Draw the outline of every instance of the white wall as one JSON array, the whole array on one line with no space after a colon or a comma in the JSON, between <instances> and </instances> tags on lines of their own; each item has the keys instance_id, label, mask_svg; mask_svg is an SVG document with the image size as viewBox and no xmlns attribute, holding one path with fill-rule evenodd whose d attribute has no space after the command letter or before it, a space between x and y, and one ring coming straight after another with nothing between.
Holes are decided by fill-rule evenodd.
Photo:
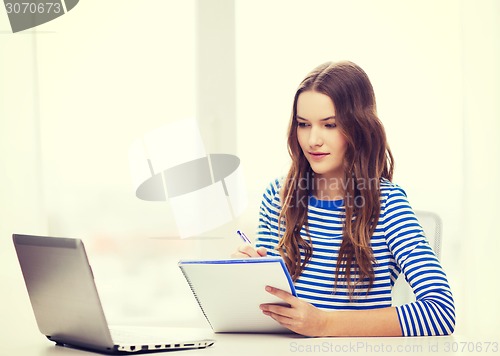
<instances>
[{"instance_id":1,"label":"white wall","mask_svg":"<svg viewBox=\"0 0 500 356\"><path fill-rule=\"evenodd\" d=\"M49 227L53 233L87 236L91 234L142 234L159 232L168 213L166 207L158 210L159 204L145 203L135 198L129 177L128 150L133 140L170 121L195 115L194 1L175 2L151 1L143 7L131 2L84 2L59 20L46 25L56 33L37 35L37 61L40 76L42 153L45 195Z\"/></svg>"},{"instance_id":2,"label":"white wall","mask_svg":"<svg viewBox=\"0 0 500 356\"><path fill-rule=\"evenodd\" d=\"M498 227L498 202L500 198L500 144L498 137L500 130L500 71L498 63L500 63L500 1L487 1L479 2L465 1L462 8L463 14L463 82L462 113L464 118L463 145L464 178L463 203L463 219L456 223L463 228L461 235L463 250L460 263L463 263L464 273L460 279L464 293L463 313L467 318L467 330L478 335L494 335L498 338L500 327L500 305L495 301L499 290L497 270L498 253L500 249L500 233Z\"/></svg>"},{"instance_id":3,"label":"white wall","mask_svg":"<svg viewBox=\"0 0 500 356\"><path fill-rule=\"evenodd\" d=\"M358 63L368 72L376 92L380 117L384 123L396 161L395 181L405 187L414 208L439 212L444 222L443 262L451 280L457 301L459 322L456 332L484 335L499 329L499 308L487 292L496 275L479 271L494 271L499 232L495 225L499 195L499 109L499 2L492 0L395 1L397 0L235 1L235 73L228 73L227 82L236 77L236 122L218 123L216 138L208 135L215 126L203 121L202 128L210 147L232 149L232 145L217 143L229 134L244 167L250 204L243 217L211 235L225 233L238 226L252 233L257 223L257 211L263 189L271 179L287 171L286 132L295 87L309 70L323 61L348 59ZM121 274L140 287L145 287L144 274L173 273L166 261L203 253L225 255L237 242L232 235L222 239L154 240L143 238L175 235L169 204L144 202L134 198L128 172L127 151L131 141L171 120L198 115L203 100L216 113L230 113L220 95L215 102L200 97L197 87L201 57L195 35L204 29L197 28L196 1L148 1L146 7L133 2L86 0L62 17L25 33L11 34L6 16L0 14L0 211L0 275L24 295L10 237L13 232L65 235L87 238L105 279ZM152 302L148 295L165 297L160 287L135 296L142 306ZM102 294L106 301L113 301L121 287L110 284ZM113 254L132 262L120 266L106 260ZM134 300L128 300L125 312L140 316L141 308L131 311ZM225 6L222 0L213 2L214 6ZM26 321L33 317L23 308Z\"/></svg>"},{"instance_id":4,"label":"white wall","mask_svg":"<svg viewBox=\"0 0 500 356\"><path fill-rule=\"evenodd\" d=\"M33 314L29 304L11 240L11 234L15 231L24 231L29 232L46 231L45 217L42 212L43 199L40 180L38 114L36 102L36 93L32 86L35 68L33 61L33 49L34 41L32 36L25 36L14 38L1 33L0 38L0 199L0 280L4 286L2 290L2 303L0 303L0 314L5 322L0 322L0 330L6 339L21 340L17 335L19 330L35 328Z\"/></svg>"}]
</instances>

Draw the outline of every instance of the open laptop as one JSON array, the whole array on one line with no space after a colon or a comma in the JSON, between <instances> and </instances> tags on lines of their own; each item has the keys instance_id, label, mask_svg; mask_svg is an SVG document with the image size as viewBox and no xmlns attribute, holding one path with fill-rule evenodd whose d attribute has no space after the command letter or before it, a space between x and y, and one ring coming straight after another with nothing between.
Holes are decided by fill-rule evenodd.
<instances>
[{"instance_id":1,"label":"open laptop","mask_svg":"<svg viewBox=\"0 0 500 356\"><path fill-rule=\"evenodd\" d=\"M210 332L202 329L176 328L133 327L129 329L120 326L115 330L108 326L97 291L92 272L83 243L80 239L36 236L13 234L13 240L37 323L40 331L50 340L57 344L107 353L130 353L201 348L212 346L215 340L210 339Z\"/></svg>"}]
</instances>

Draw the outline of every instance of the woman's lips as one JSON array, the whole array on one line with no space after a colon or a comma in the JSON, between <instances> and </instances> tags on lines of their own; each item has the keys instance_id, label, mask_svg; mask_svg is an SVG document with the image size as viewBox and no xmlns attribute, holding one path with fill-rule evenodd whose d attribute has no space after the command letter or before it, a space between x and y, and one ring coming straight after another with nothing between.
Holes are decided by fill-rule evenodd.
<instances>
[{"instance_id":1,"label":"woman's lips","mask_svg":"<svg viewBox=\"0 0 500 356\"><path fill-rule=\"evenodd\" d=\"M329 153L317 152L309 152L309 155L313 160L318 161L322 159L328 155L329 155Z\"/></svg>"}]
</instances>

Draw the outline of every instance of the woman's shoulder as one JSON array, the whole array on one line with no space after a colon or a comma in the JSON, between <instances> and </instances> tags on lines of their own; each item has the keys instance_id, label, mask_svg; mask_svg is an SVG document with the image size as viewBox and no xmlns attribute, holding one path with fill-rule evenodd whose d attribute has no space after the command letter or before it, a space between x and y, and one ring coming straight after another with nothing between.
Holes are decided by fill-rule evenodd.
<instances>
[{"instance_id":1,"label":"woman's shoulder","mask_svg":"<svg viewBox=\"0 0 500 356\"><path fill-rule=\"evenodd\" d=\"M282 187L284 183L284 177L277 177L270 181L267 185L265 189L264 195L266 196L273 197L279 196L282 189Z\"/></svg>"},{"instance_id":2,"label":"woman's shoulder","mask_svg":"<svg viewBox=\"0 0 500 356\"><path fill-rule=\"evenodd\" d=\"M283 199L283 188L286 177L278 177L269 182L266 187L263 194L263 200L267 202L277 206L281 206L281 202Z\"/></svg>"},{"instance_id":3,"label":"woman's shoulder","mask_svg":"<svg viewBox=\"0 0 500 356\"><path fill-rule=\"evenodd\" d=\"M281 194L283 183L284 182L283 178L277 178L269 182L266 187L262 195L261 208L261 212L267 211L267 214L275 215L279 214L281 207Z\"/></svg>"},{"instance_id":4,"label":"woman's shoulder","mask_svg":"<svg viewBox=\"0 0 500 356\"><path fill-rule=\"evenodd\" d=\"M410 205L406 191L399 185L386 179L382 179L380 183L380 189L381 209L383 213L387 211L398 211L407 209Z\"/></svg>"},{"instance_id":5,"label":"woman's shoulder","mask_svg":"<svg viewBox=\"0 0 500 356\"><path fill-rule=\"evenodd\" d=\"M405 196L406 198L406 193L404 189L398 184L395 183L383 177L380 181L380 189L381 197L383 198L387 198L388 196L401 195Z\"/></svg>"}]
</instances>

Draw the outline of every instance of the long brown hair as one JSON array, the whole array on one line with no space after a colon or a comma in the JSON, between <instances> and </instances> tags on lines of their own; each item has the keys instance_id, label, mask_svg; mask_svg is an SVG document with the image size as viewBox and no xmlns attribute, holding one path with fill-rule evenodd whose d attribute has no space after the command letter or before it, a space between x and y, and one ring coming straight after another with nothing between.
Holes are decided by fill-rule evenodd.
<instances>
[{"instance_id":1,"label":"long brown hair","mask_svg":"<svg viewBox=\"0 0 500 356\"><path fill-rule=\"evenodd\" d=\"M297 103L299 95L305 91L313 91L324 94L331 98L335 108L337 124L348 143L344 159L344 175L343 179L345 218L343 225L343 239L339 250L335 274L335 285L338 285L340 272L345 273L347 285L351 298L357 285L368 282L368 289L372 286L375 277L373 267L374 259L370 241L379 219L380 211L380 178L391 180L393 172L393 157L387 143L385 131L377 115L374 91L367 75L360 67L351 62L328 63L319 66L309 73L300 85L295 95L288 134L288 150L292 160L292 164L282 188L282 208L279 221L284 222L285 228L277 249L283 257L294 280L298 278L312 256L312 247L309 234L307 216L308 198L314 186L314 174L298 143L297 134ZM303 227L310 241L305 241L300 234ZM301 259L301 248L305 258Z\"/></svg>"}]
</instances>

